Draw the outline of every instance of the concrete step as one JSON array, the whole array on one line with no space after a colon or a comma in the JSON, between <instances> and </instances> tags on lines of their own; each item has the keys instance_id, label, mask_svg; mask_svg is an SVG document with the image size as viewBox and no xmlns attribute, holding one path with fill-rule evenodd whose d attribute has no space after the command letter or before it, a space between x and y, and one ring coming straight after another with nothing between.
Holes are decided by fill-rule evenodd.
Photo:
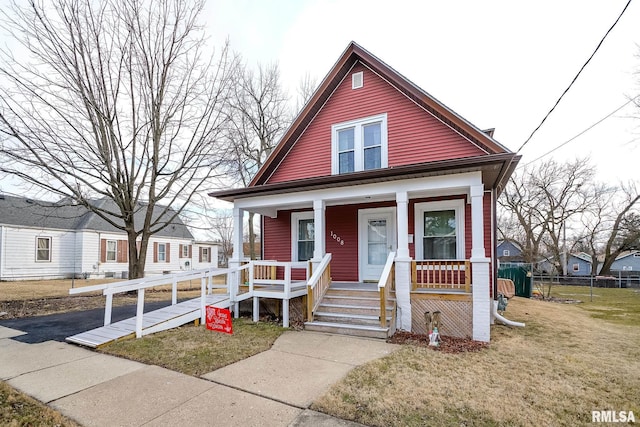
<instances>
[{"instance_id":1,"label":"concrete step","mask_svg":"<svg viewBox=\"0 0 640 427\"><path fill-rule=\"evenodd\" d=\"M332 323L319 321L305 322L305 329L313 331L338 334L373 338L386 339L388 335L389 328L381 328L380 326L358 325L350 324Z\"/></svg>"}]
</instances>

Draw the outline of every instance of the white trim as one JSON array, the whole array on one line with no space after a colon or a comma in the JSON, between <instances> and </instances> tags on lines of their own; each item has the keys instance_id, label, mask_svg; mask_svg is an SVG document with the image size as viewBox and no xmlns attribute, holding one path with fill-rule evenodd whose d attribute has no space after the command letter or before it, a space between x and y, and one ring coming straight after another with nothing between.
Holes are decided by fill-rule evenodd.
<instances>
[{"instance_id":1,"label":"white trim","mask_svg":"<svg viewBox=\"0 0 640 427\"><path fill-rule=\"evenodd\" d=\"M381 168L388 168L388 145L387 122L387 113L377 115L358 119L332 125L331 131L332 133L332 175L339 174L338 132L350 128L354 128L354 172L360 171L364 170L364 149L363 126L380 122L381 142Z\"/></svg>"},{"instance_id":2,"label":"white trim","mask_svg":"<svg viewBox=\"0 0 640 427\"><path fill-rule=\"evenodd\" d=\"M112 263L113 263L117 262L118 256L117 258L118 252L118 240L114 239L105 239L105 262ZM115 245L113 252L113 259L109 259L109 242L113 242Z\"/></svg>"},{"instance_id":3,"label":"white trim","mask_svg":"<svg viewBox=\"0 0 640 427\"><path fill-rule=\"evenodd\" d=\"M423 248L424 229L422 224L424 212L450 210L455 210L456 220L456 257L459 261L465 259L465 231L464 227L465 221L465 201L462 199L455 199L440 201L416 203L414 207L415 213L414 233L415 237L414 241L415 247L415 258L419 260L424 259Z\"/></svg>"},{"instance_id":4,"label":"white trim","mask_svg":"<svg viewBox=\"0 0 640 427\"><path fill-rule=\"evenodd\" d=\"M295 212L291 213L291 262L298 262L298 230L300 220L314 219L314 211L307 211L303 212Z\"/></svg>"},{"instance_id":5,"label":"white trim","mask_svg":"<svg viewBox=\"0 0 640 427\"><path fill-rule=\"evenodd\" d=\"M394 201L396 192L407 191L409 198L426 197L444 195L469 194L470 187L481 183L481 172L469 172L466 173L417 178L356 185L345 183L345 186L262 196L247 197L235 200L234 204L235 208L258 212L262 210L295 209L312 208L313 200L322 199L326 206L367 203L383 200Z\"/></svg>"},{"instance_id":6,"label":"white trim","mask_svg":"<svg viewBox=\"0 0 640 427\"><path fill-rule=\"evenodd\" d=\"M355 89L362 88L364 84L364 80L363 71L361 71L352 74L352 89Z\"/></svg>"},{"instance_id":7,"label":"white trim","mask_svg":"<svg viewBox=\"0 0 640 427\"><path fill-rule=\"evenodd\" d=\"M364 260L367 254L365 250L367 233L364 220L367 216L374 215L384 215L389 217L390 221L388 225L388 229L391 247L388 250L387 254L397 248L396 210L396 207L386 207L382 208L374 208L358 209L358 273L360 281L378 279L378 278L365 277L364 267ZM382 264L381 269L385 266Z\"/></svg>"},{"instance_id":8,"label":"white trim","mask_svg":"<svg viewBox=\"0 0 640 427\"><path fill-rule=\"evenodd\" d=\"M52 262L52 246L53 240L51 236L36 236L35 247L35 262L37 263ZM48 249L47 247L48 255L48 259L38 259L38 243L40 239L44 239L48 241Z\"/></svg>"}]
</instances>

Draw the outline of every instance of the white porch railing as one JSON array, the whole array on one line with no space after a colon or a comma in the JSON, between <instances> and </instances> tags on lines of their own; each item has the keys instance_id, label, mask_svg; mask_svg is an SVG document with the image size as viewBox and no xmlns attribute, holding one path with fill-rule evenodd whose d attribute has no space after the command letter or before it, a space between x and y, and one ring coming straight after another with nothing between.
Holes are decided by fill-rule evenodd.
<instances>
[{"instance_id":1,"label":"white porch railing","mask_svg":"<svg viewBox=\"0 0 640 427\"><path fill-rule=\"evenodd\" d=\"M313 322L314 313L320 303L331 283L330 262L332 257L331 253L326 253L320 263L315 269L307 284L307 319L309 322Z\"/></svg>"},{"instance_id":2,"label":"white porch railing","mask_svg":"<svg viewBox=\"0 0 640 427\"><path fill-rule=\"evenodd\" d=\"M189 280L201 280L201 322L204 323L206 313L205 309L207 293L212 293L214 288L221 288L226 289L229 295L229 289L228 280L223 284L214 284L213 277L227 274L231 272L231 269L219 269L211 268L154 277L136 279L127 281L96 285L70 289L70 295L102 290L106 298L105 307L104 326L111 325L112 315L113 295L133 291L137 291L136 324L136 338L142 337L142 330L144 314L144 305L145 289L172 284L172 305L177 304L178 283Z\"/></svg>"},{"instance_id":3,"label":"white porch railing","mask_svg":"<svg viewBox=\"0 0 640 427\"><path fill-rule=\"evenodd\" d=\"M273 298L282 300L282 309L283 327L289 327L289 299L301 296L307 293L306 285L309 278L310 267L308 262L289 262L267 261L252 261L246 266L248 278L248 293L253 299L253 322L259 321L259 298ZM296 281L292 280L292 270L304 270L304 280ZM280 269L283 272L282 279L277 279L277 273Z\"/></svg>"},{"instance_id":4,"label":"white porch railing","mask_svg":"<svg viewBox=\"0 0 640 427\"><path fill-rule=\"evenodd\" d=\"M395 252L390 252L386 262L380 279L378 283L378 286L380 298L380 326L384 328L387 322L387 303L390 298L390 293L395 290L395 267L394 269ZM395 333L395 316L396 308L394 302L390 327ZM394 335L391 332L389 336Z\"/></svg>"}]
</instances>

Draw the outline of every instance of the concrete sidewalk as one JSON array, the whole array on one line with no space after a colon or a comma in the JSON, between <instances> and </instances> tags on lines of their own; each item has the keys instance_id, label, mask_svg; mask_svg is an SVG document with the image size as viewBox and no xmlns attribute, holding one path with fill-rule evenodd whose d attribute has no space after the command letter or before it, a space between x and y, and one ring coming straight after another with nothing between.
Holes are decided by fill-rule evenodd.
<instances>
[{"instance_id":1,"label":"concrete sidewalk","mask_svg":"<svg viewBox=\"0 0 640 427\"><path fill-rule=\"evenodd\" d=\"M354 426L358 425L309 410L310 404L356 366L393 352L397 347L381 341L309 332L285 332L270 350L197 378L161 368L101 354L70 344L52 341L30 344L14 340L24 332L0 326L0 379L17 389L45 403L85 426L115 426L229 425L256 426Z\"/></svg>"}]
</instances>

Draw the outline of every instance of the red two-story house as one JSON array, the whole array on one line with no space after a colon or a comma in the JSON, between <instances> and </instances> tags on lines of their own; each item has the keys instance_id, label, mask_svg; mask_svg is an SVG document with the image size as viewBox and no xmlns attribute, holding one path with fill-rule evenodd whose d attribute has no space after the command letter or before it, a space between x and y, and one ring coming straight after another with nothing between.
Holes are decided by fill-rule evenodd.
<instances>
[{"instance_id":1,"label":"red two-story house","mask_svg":"<svg viewBox=\"0 0 640 427\"><path fill-rule=\"evenodd\" d=\"M440 312L440 334L471 337L476 340L489 341L493 289L496 278L496 199L519 161L519 157L492 138L492 131L481 131L353 41L340 57L247 188L218 191L210 195L234 203L235 233L233 262L240 263L242 256L242 220L244 212L254 212L262 216L263 260L310 261L316 266L331 253L330 272L332 283L353 289L370 287L379 281L391 252L395 282L395 305L390 315L398 329L426 333L425 313ZM343 319L349 315L335 314Z\"/></svg>"}]
</instances>

